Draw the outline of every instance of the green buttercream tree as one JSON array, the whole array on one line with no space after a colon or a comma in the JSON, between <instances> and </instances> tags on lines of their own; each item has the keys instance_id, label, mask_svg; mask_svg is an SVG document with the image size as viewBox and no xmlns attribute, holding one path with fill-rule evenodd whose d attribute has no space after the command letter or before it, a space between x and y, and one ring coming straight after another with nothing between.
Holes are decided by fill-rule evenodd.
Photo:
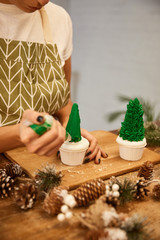
<instances>
[{"instance_id":1,"label":"green buttercream tree","mask_svg":"<svg viewBox=\"0 0 160 240\"><path fill-rule=\"evenodd\" d=\"M128 105L127 106L127 110L125 116L124 122L121 123L122 126L120 132L120 138L121 136L123 140L134 141L142 141L144 138L144 128L143 113L142 106L137 98L133 99L135 100L130 100Z\"/></svg>"},{"instance_id":2,"label":"green buttercream tree","mask_svg":"<svg viewBox=\"0 0 160 240\"><path fill-rule=\"evenodd\" d=\"M79 111L78 106L78 105L79 104L74 103L72 107L71 114L70 112L69 120L67 124L66 130L70 135L71 137L71 141L69 142L79 142L81 139L80 121Z\"/></svg>"}]
</instances>

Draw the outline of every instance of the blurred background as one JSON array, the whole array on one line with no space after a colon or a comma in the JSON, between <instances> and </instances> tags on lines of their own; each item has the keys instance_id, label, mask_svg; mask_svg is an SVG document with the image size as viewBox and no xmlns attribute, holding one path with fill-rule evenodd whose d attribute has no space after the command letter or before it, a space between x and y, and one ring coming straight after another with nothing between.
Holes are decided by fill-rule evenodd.
<instances>
[{"instance_id":1,"label":"blurred background","mask_svg":"<svg viewBox=\"0 0 160 240\"><path fill-rule=\"evenodd\" d=\"M114 121L109 122L108 117L112 112L125 111L127 103L118 99L117 96L122 95L129 97L129 98L140 97L149 102L154 111L155 117L160 111L160 0L66 0L53 0L51 1L65 8L71 17L73 25L73 44L72 67L72 83L71 90L73 102L78 102L81 119L81 127L85 128L90 131L95 130L110 130L119 128L124 117L121 116Z\"/></svg>"}]
</instances>

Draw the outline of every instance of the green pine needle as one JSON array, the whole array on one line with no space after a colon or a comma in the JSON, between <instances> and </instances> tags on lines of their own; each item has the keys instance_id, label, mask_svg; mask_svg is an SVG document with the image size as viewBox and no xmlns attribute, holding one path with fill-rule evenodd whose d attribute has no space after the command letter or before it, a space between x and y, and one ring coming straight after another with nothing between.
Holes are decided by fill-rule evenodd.
<instances>
[{"instance_id":1,"label":"green pine needle","mask_svg":"<svg viewBox=\"0 0 160 240\"><path fill-rule=\"evenodd\" d=\"M119 101L124 102L128 102L132 99L133 100L135 98L130 98L130 97L122 95L118 95L117 97Z\"/></svg>"},{"instance_id":2,"label":"green pine needle","mask_svg":"<svg viewBox=\"0 0 160 240\"><path fill-rule=\"evenodd\" d=\"M47 165L44 169L40 170L38 170L38 172L36 176L36 182L40 190L43 191L47 192L52 188L56 186L60 185L62 176L61 173L61 172L56 173L55 168L53 165Z\"/></svg>"},{"instance_id":3,"label":"green pine needle","mask_svg":"<svg viewBox=\"0 0 160 240\"><path fill-rule=\"evenodd\" d=\"M133 193L135 186L132 182L131 180L124 179L124 181L123 182L119 184L120 188L120 203L121 205L127 202L132 200L133 198Z\"/></svg>"},{"instance_id":4,"label":"green pine needle","mask_svg":"<svg viewBox=\"0 0 160 240\"><path fill-rule=\"evenodd\" d=\"M145 124L145 135L147 142L147 146L155 147L159 147L160 145L160 127L156 124L151 122L150 124L149 122Z\"/></svg>"},{"instance_id":5,"label":"green pine needle","mask_svg":"<svg viewBox=\"0 0 160 240\"><path fill-rule=\"evenodd\" d=\"M110 113L108 116L108 121L111 122L112 122L122 115L125 114L125 111L118 111L116 112Z\"/></svg>"},{"instance_id":6,"label":"green pine needle","mask_svg":"<svg viewBox=\"0 0 160 240\"><path fill-rule=\"evenodd\" d=\"M156 118L155 120L159 121L160 119L160 113L159 113Z\"/></svg>"},{"instance_id":7,"label":"green pine needle","mask_svg":"<svg viewBox=\"0 0 160 240\"><path fill-rule=\"evenodd\" d=\"M141 218L138 214L134 214L134 215L128 218L125 222L122 227L122 229L126 231L128 239L129 240L146 240L151 239L148 232L147 233L146 226L146 218L142 217Z\"/></svg>"},{"instance_id":8,"label":"green pine needle","mask_svg":"<svg viewBox=\"0 0 160 240\"><path fill-rule=\"evenodd\" d=\"M122 182L115 178L113 181L113 183L115 183L119 185L119 189L120 197L119 196L120 204L122 205L129 201L133 200L134 196L133 195L135 189L135 185L132 181L125 178Z\"/></svg>"}]
</instances>

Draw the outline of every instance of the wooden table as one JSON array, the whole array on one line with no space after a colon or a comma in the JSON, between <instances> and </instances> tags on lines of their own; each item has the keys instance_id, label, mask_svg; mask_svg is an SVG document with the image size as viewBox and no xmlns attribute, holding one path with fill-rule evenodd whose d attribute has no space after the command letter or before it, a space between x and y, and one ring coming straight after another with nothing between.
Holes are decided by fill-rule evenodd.
<instances>
[{"instance_id":1,"label":"wooden table","mask_svg":"<svg viewBox=\"0 0 160 240\"><path fill-rule=\"evenodd\" d=\"M87 230L83 228L74 228L66 223L59 223L56 218L50 216L42 210L42 202L37 202L34 208L28 211L22 211L15 205L11 199L6 199L4 200L0 200L0 239L5 240L24 240L22 239L29 240L48 240L53 239L58 240L65 239L70 240L74 239L79 240L85 239L85 235ZM160 223L160 212L159 207L160 202L155 202L152 198L148 198L144 200L139 202L135 201L130 203L125 206L125 211L128 212L133 213L137 212L144 216L148 216L149 220L151 220L149 227L154 228L153 237L154 240L160 240L160 231L159 227ZM137 175L137 170L136 172L134 168L128 171L131 173L128 173L117 171L117 175L123 175L120 177L133 177ZM99 142L102 147L106 147L105 146L104 130L99 132L94 132L95 135L99 134ZM160 155L156 154L155 168L158 174L160 167ZM10 161L3 155L0 155L0 159L1 163ZM105 166L105 160L102 160L102 164L96 165L96 169L102 169L102 166ZM69 186L71 186L71 189L76 187L81 183L77 181L76 185L70 185L70 182L68 181ZM160 153L160 148L156 148L150 149L157 153ZM94 162L87 164L85 168L89 166L94 168ZM102 178L107 180L108 177L104 178L108 175L101 174ZM74 210L76 212L82 211L82 207ZM92 175L92 179L97 177L97 171L96 175ZM74 171L71 169L72 175L74 175ZM112 162L112 159L107 160ZM102 171L95 170L102 173ZM116 155L113 159L117 158ZM108 141L107 147L108 145L110 141ZM147 149L147 155L149 153ZM68 171L65 168L64 171ZM89 174L89 179L91 178ZM156 157L159 156L159 158Z\"/></svg>"}]
</instances>

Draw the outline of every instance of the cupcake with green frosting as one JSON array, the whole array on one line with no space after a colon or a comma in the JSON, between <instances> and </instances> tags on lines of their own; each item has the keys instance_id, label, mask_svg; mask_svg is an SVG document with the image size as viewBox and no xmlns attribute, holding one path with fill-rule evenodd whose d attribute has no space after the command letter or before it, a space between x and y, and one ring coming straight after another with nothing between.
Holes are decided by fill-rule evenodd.
<instances>
[{"instance_id":1,"label":"cupcake with green frosting","mask_svg":"<svg viewBox=\"0 0 160 240\"><path fill-rule=\"evenodd\" d=\"M82 137L81 135L80 124L80 119L78 106L75 102L72 107L71 114L70 112L69 120L67 124L66 131L71 137L71 139L64 142L60 148L60 152L62 164L63 163L67 165L79 165L83 164L85 154L89 146L89 143L87 139Z\"/></svg>"},{"instance_id":2,"label":"cupcake with green frosting","mask_svg":"<svg viewBox=\"0 0 160 240\"><path fill-rule=\"evenodd\" d=\"M135 100L130 100L128 106L127 104L127 109L124 120L121 124L122 125L120 131L120 133L116 140L119 145L120 157L123 159L133 161L139 160L141 159L143 154L144 148L146 145L146 140L144 136L144 128L143 113L142 106L137 98L133 99Z\"/></svg>"}]
</instances>

